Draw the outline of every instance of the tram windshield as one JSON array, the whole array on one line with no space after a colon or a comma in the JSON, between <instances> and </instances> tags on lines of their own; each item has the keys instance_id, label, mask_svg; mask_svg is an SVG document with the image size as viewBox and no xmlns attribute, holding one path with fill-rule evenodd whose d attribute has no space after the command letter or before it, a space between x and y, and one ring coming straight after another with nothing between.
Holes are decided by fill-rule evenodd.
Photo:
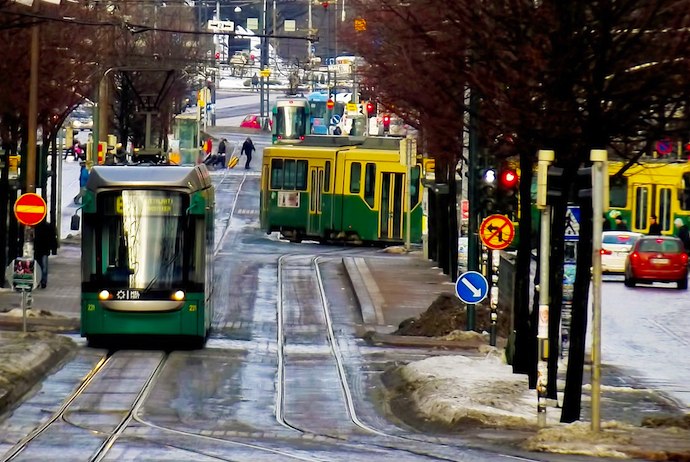
<instances>
[{"instance_id":1,"label":"tram windshield","mask_svg":"<svg viewBox=\"0 0 690 462\"><path fill-rule=\"evenodd\" d=\"M281 139L287 139L298 140L305 136L306 132L306 126L307 110L305 106L277 106L275 116L275 134Z\"/></svg>"},{"instance_id":2,"label":"tram windshield","mask_svg":"<svg viewBox=\"0 0 690 462\"><path fill-rule=\"evenodd\" d=\"M111 287L126 287L146 290L153 289L157 290L171 288L189 279L190 267L195 266L190 257L190 245L184 243L194 243L195 227L189 225L191 218L186 213L189 203L187 195L177 192L153 190L122 190L100 193L97 197L97 207L100 212L94 224L95 255L91 257L90 279Z\"/></svg>"}]
</instances>

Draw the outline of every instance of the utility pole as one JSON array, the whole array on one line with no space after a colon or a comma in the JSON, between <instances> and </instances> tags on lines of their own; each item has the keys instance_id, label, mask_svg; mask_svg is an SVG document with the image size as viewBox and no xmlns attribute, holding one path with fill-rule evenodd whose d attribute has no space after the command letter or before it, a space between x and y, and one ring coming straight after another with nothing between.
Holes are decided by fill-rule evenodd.
<instances>
[{"instance_id":1,"label":"utility pole","mask_svg":"<svg viewBox=\"0 0 690 462\"><path fill-rule=\"evenodd\" d=\"M604 207L608 205L608 200L605 201L604 178L608 173L604 170L607 160L607 150L595 149L590 152L590 159L593 163L592 174L592 205L593 209L592 266L592 349L591 406L592 432L600 432L600 397L601 375L601 294L602 276L601 253L603 224L601 218L604 212Z\"/></svg>"},{"instance_id":2,"label":"utility pole","mask_svg":"<svg viewBox=\"0 0 690 462\"><path fill-rule=\"evenodd\" d=\"M549 290L550 224L551 207L547 203L547 188L548 170L555 157L554 150L538 150L537 207L540 211L539 284L538 330L537 335L538 347L537 380L536 386L538 399L537 408L538 425L543 428L546 424L546 408L547 390L549 345L548 328L550 295Z\"/></svg>"}]
</instances>

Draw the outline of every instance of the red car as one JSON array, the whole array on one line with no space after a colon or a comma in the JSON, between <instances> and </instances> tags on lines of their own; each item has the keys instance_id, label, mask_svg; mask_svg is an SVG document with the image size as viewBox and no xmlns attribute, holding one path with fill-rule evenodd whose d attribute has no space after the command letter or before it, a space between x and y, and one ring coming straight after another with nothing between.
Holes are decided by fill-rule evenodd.
<instances>
[{"instance_id":1,"label":"red car","mask_svg":"<svg viewBox=\"0 0 690 462\"><path fill-rule=\"evenodd\" d=\"M688 258L681 240L675 237L665 236L645 236L638 239L627 257L625 267L625 286L634 287L636 283L669 282L676 282L679 290L688 290Z\"/></svg>"},{"instance_id":2,"label":"red car","mask_svg":"<svg viewBox=\"0 0 690 462\"><path fill-rule=\"evenodd\" d=\"M261 130L261 123L260 116L251 114L246 116L242 122L240 123L240 127L245 128L257 129ZM269 128L272 127L272 120L269 119Z\"/></svg>"}]
</instances>

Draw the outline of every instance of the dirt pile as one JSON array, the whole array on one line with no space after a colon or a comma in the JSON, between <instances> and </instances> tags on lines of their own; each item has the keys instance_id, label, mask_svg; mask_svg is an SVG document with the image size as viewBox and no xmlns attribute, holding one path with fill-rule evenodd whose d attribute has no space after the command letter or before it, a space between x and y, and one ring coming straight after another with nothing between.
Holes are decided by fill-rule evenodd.
<instances>
[{"instance_id":1,"label":"dirt pile","mask_svg":"<svg viewBox=\"0 0 690 462\"><path fill-rule=\"evenodd\" d=\"M467 312L466 305L459 300L453 293L441 293L420 317L406 319L392 335L437 337L444 336L456 330L466 330L467 324ZM475 332L489 332L491 324L490 316L491 312L488 303L475 305ZM508 315L499 310L497 320L497 335L504 338L508 336L510 327L510 321Z\"/></svg>"}]
</instances>

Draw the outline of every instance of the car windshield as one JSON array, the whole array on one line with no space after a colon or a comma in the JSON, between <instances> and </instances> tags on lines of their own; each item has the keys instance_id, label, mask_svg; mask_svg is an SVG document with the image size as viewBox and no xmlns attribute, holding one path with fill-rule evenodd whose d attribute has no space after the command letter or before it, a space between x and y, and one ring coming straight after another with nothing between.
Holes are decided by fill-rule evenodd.
<instances>
[{"instance_id":1,"label":"car windshield","mask_svg":"<svg viewBox=\"0 0 690 462\"><path fill-rule=\"evenodd\" d=\"M680 241L665 239L646 239L642 241L641 240L638 251L643 252L658 252L675 253L679 253L683 251L682 246Z\"/></svg>"},{"instance_id":2,"label":"car windshield","mask_svg":"<svg viewBox=\"0 0 690 462\"><path fill-rule=\"evenodd\" d=\"M631 245L635 243L639 236L628 234L607 234L603 236L602 244L607 244Z\"/></svg>"}]
</instances>

